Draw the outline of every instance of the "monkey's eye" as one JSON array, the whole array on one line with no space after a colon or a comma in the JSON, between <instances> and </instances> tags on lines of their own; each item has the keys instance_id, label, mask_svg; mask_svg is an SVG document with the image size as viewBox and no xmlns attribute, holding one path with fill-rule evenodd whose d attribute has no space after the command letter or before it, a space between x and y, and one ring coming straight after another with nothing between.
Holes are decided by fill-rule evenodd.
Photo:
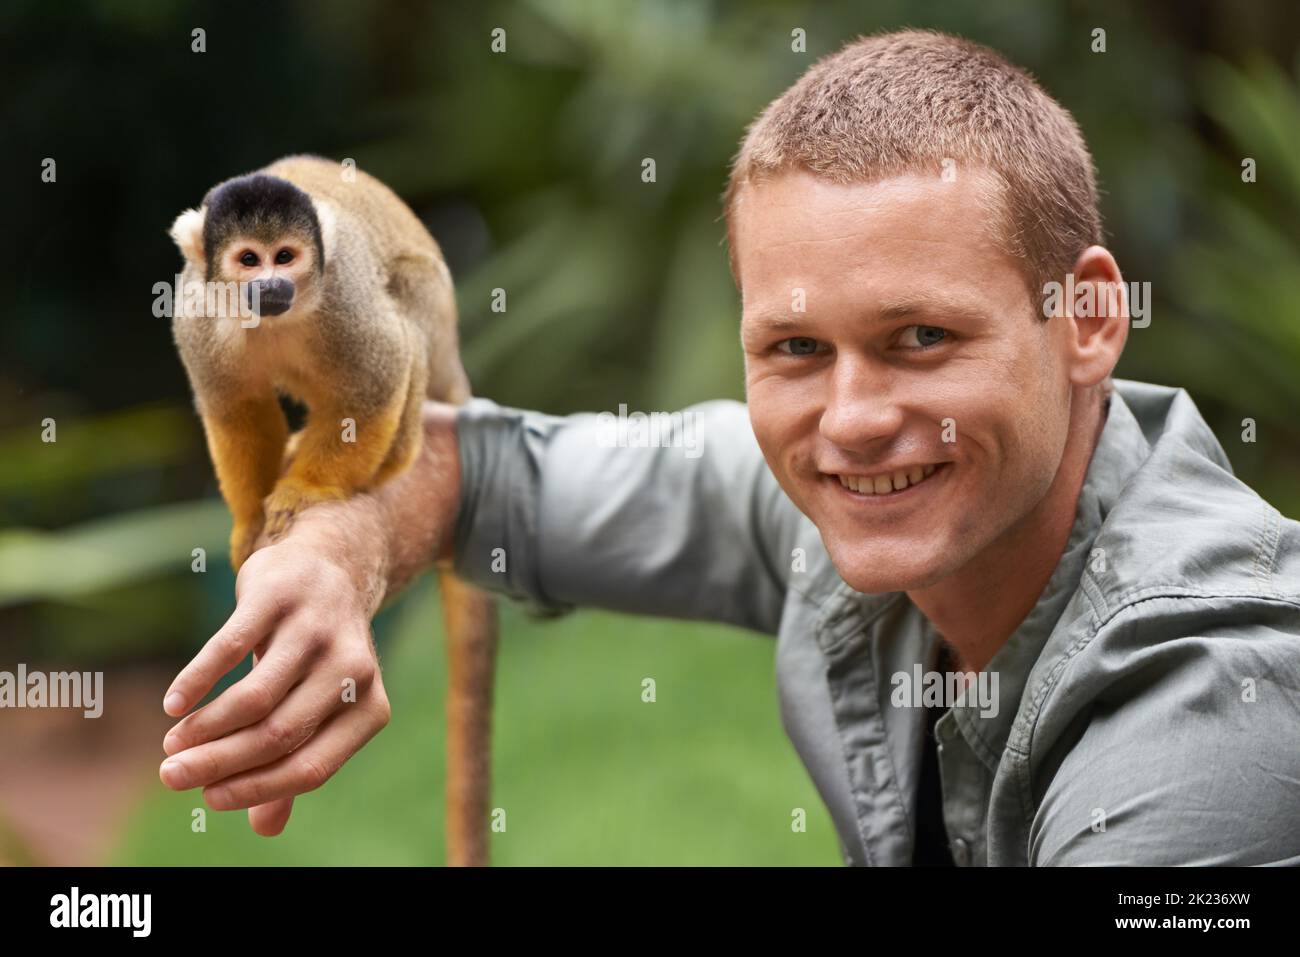
<instances>
[{"instance_id":1,"label":"monkey's eye","mask_svg":"<svg viewBox=\"0 0 1300 957\"><path fill-rule=\"evenodd\" d=\"M256 254L251 251L246 251L241 255L239 260L241 264L247 267L254 267L258 265L259 260Z\"/></svg>"},{"instance_id":2,"label":"monkey's eye","mask_svg":"<svg viewBox=\"0 0 1300 957\"><path fill-rule=\"evenodd\" d=\"M276 264L281 265L287 264L293 260L294 256L292 252L286 248L280 250L276 255L275 260Z\"/></svg>"}]
</instances>

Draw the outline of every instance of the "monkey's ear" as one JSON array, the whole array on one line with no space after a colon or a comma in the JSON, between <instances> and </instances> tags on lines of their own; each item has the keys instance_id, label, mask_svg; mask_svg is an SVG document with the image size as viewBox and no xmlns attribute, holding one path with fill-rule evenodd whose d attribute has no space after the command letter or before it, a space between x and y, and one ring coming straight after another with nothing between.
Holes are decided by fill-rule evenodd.
<instances>
[{"instance_id":1,"label":"monkey's ear","mask_svg":"<svg viewBox=\"0 0 1300 957\"><path fill-rule=\"evenodd\" d=\"M337 219L334 207L331 203L317 200L312 200L320 228L324 258L326 263L330 262L334 254L335 246Z\"/></svg>"},{"instance_id":2,"label":"monkey's ear","mask_svg":"<svg viewBox=\"0 0 1300 957\"><path fill-rule=\"evenodd\" d=\"M204 264L204 254L203 233L205 217L205 210L187 209L178 216L169 231L170 235L187 261L200 265Z\"/></svg>"}]
</instances>

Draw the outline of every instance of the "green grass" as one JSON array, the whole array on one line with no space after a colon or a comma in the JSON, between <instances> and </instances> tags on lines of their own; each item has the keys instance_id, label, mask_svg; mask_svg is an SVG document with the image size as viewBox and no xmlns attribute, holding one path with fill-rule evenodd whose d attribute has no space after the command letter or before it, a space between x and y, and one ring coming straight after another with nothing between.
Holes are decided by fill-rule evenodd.
<instances>
[{"instance_id":1,"label":"green grass","mask_svg":"<svg viewBox=\"0 0 1300 957\"><path fill-rule=\"evenodd\" d=\"M501 865L838 865L838 847L828 816L779 724L770 639L727 628L585 612L550 622L533 621L512 607L504 607L496 703L493 806L505 809L506 831L492 835L493 863ZM136 811L111 862L128 865L303 864L425 865L442 863L443 724L441 711L446 675L436 597L427 581L377 622L385 682L393 708L392 723L321 789L298 798L288 828L279 838L263 839L250 832L245 812L207 812L206 834L191 831L191 810L203 806L198 791L175 794L158 785ZM808 833L791 832L791 810L807 809ZM657 702L642 702L642 680L655 678Z\"/></svg>"}]
</instances>

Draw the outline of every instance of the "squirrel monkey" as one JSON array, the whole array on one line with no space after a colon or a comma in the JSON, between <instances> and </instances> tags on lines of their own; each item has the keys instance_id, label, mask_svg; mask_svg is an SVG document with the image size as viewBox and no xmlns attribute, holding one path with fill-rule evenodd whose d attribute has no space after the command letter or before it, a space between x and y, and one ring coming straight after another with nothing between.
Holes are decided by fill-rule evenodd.
<instances>
[{"instance_id":1,"label":"squirrel monkey","mask_svg":"<svg viewBox=\"0 0 1300 957\"><path fill-rule=\"evenodd\" d=\"M181 212L170 232L185 259L183 289L204 283L204 303L183 296L172 321L174 336L192 386L223 497L232 513L231 562L237 572L263 530L275 537L286 530L296 513L314 503L373 488L412 465L423 445L421 405L425 397L462 405L471 395L458 353L457 317L452 280L438 245L417 217L388 187L366 174L317 157L294 156L214 186L197 210ZM439 568L450 665L447 710L447 862L465 866L487 864L490 711L496 640L495 611L488 596ZM307 423L291 438L276 393L284 392L308 405ZM239 295L238 308L213 309L212 291Z\"/></svg>"}]
</instances>

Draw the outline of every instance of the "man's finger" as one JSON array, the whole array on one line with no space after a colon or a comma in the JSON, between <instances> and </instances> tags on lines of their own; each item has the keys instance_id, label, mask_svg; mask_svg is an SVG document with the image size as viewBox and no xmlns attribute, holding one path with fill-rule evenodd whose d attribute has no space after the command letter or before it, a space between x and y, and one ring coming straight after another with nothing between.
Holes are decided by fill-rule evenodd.
<instances>
[{"instance_id":1,"label":"man's finger","mask_svg":"<svg viewBox=\"0 0 1300 957\"><path fill-rule=\"evenodd\" d=\"M388 718L387 700L375 700L366 705L356 704L337 712L301 747L270 765L229 778L204 790L204 799L213 810L248 808L301 794L319 788L358 750L386 725Z\"/></svg>"},{"instance_id":2,"label":"man's finger","mask_svg":"<svg viewBox=\"0 0 1300 957\"><path fill-rule=\"evenodd\" d=\"M242 661L258 644L281 614L280 608L272 601L250 599L238 605L228 620L172 682L164 699L164 711L175 718L183 715L209 692L219 679Z\"/></svg>"},{"instance_id":3,"label":"man's finger","mask_svg":"<svg viewBox=\"0 0 1300 957\"><path fill-rule=\"evenodd\" d=\"M337 683L331 675L313 679L309 677L290 691L282 703L262 719L224 736L212 736L196 746L174 752L160 767L160 776L164 783L176 791L213 784L245 771L271 764L302 745L343 704ZM190 717L198 718L202 711Z\"/></svg>"},{"instance_id":4,"label":"man's finger","mask_svg":"<svg viewBox=\"0 0 1300 957\"><path fill-rule=\"evenodd\" d=\"M292 810L294 798L290 797L249 808L248 813L250 825L254 832L265 837L277 836L284 830Z\"/></svg>"},{"instance_id":5,"label":"man's finger","mask_svg":"<svg viewBox=\"0 0 1300 957\"><path fill-rule=\"evenodd\" d=\"M174 726L164 738L164 751L170 755L199 746L265 719L307 673L311 660L311 645L300 632L298 636L281 634L267 654L258 659L249 673L199 710L188 715Z\"/></svg>"}]
</instances>

